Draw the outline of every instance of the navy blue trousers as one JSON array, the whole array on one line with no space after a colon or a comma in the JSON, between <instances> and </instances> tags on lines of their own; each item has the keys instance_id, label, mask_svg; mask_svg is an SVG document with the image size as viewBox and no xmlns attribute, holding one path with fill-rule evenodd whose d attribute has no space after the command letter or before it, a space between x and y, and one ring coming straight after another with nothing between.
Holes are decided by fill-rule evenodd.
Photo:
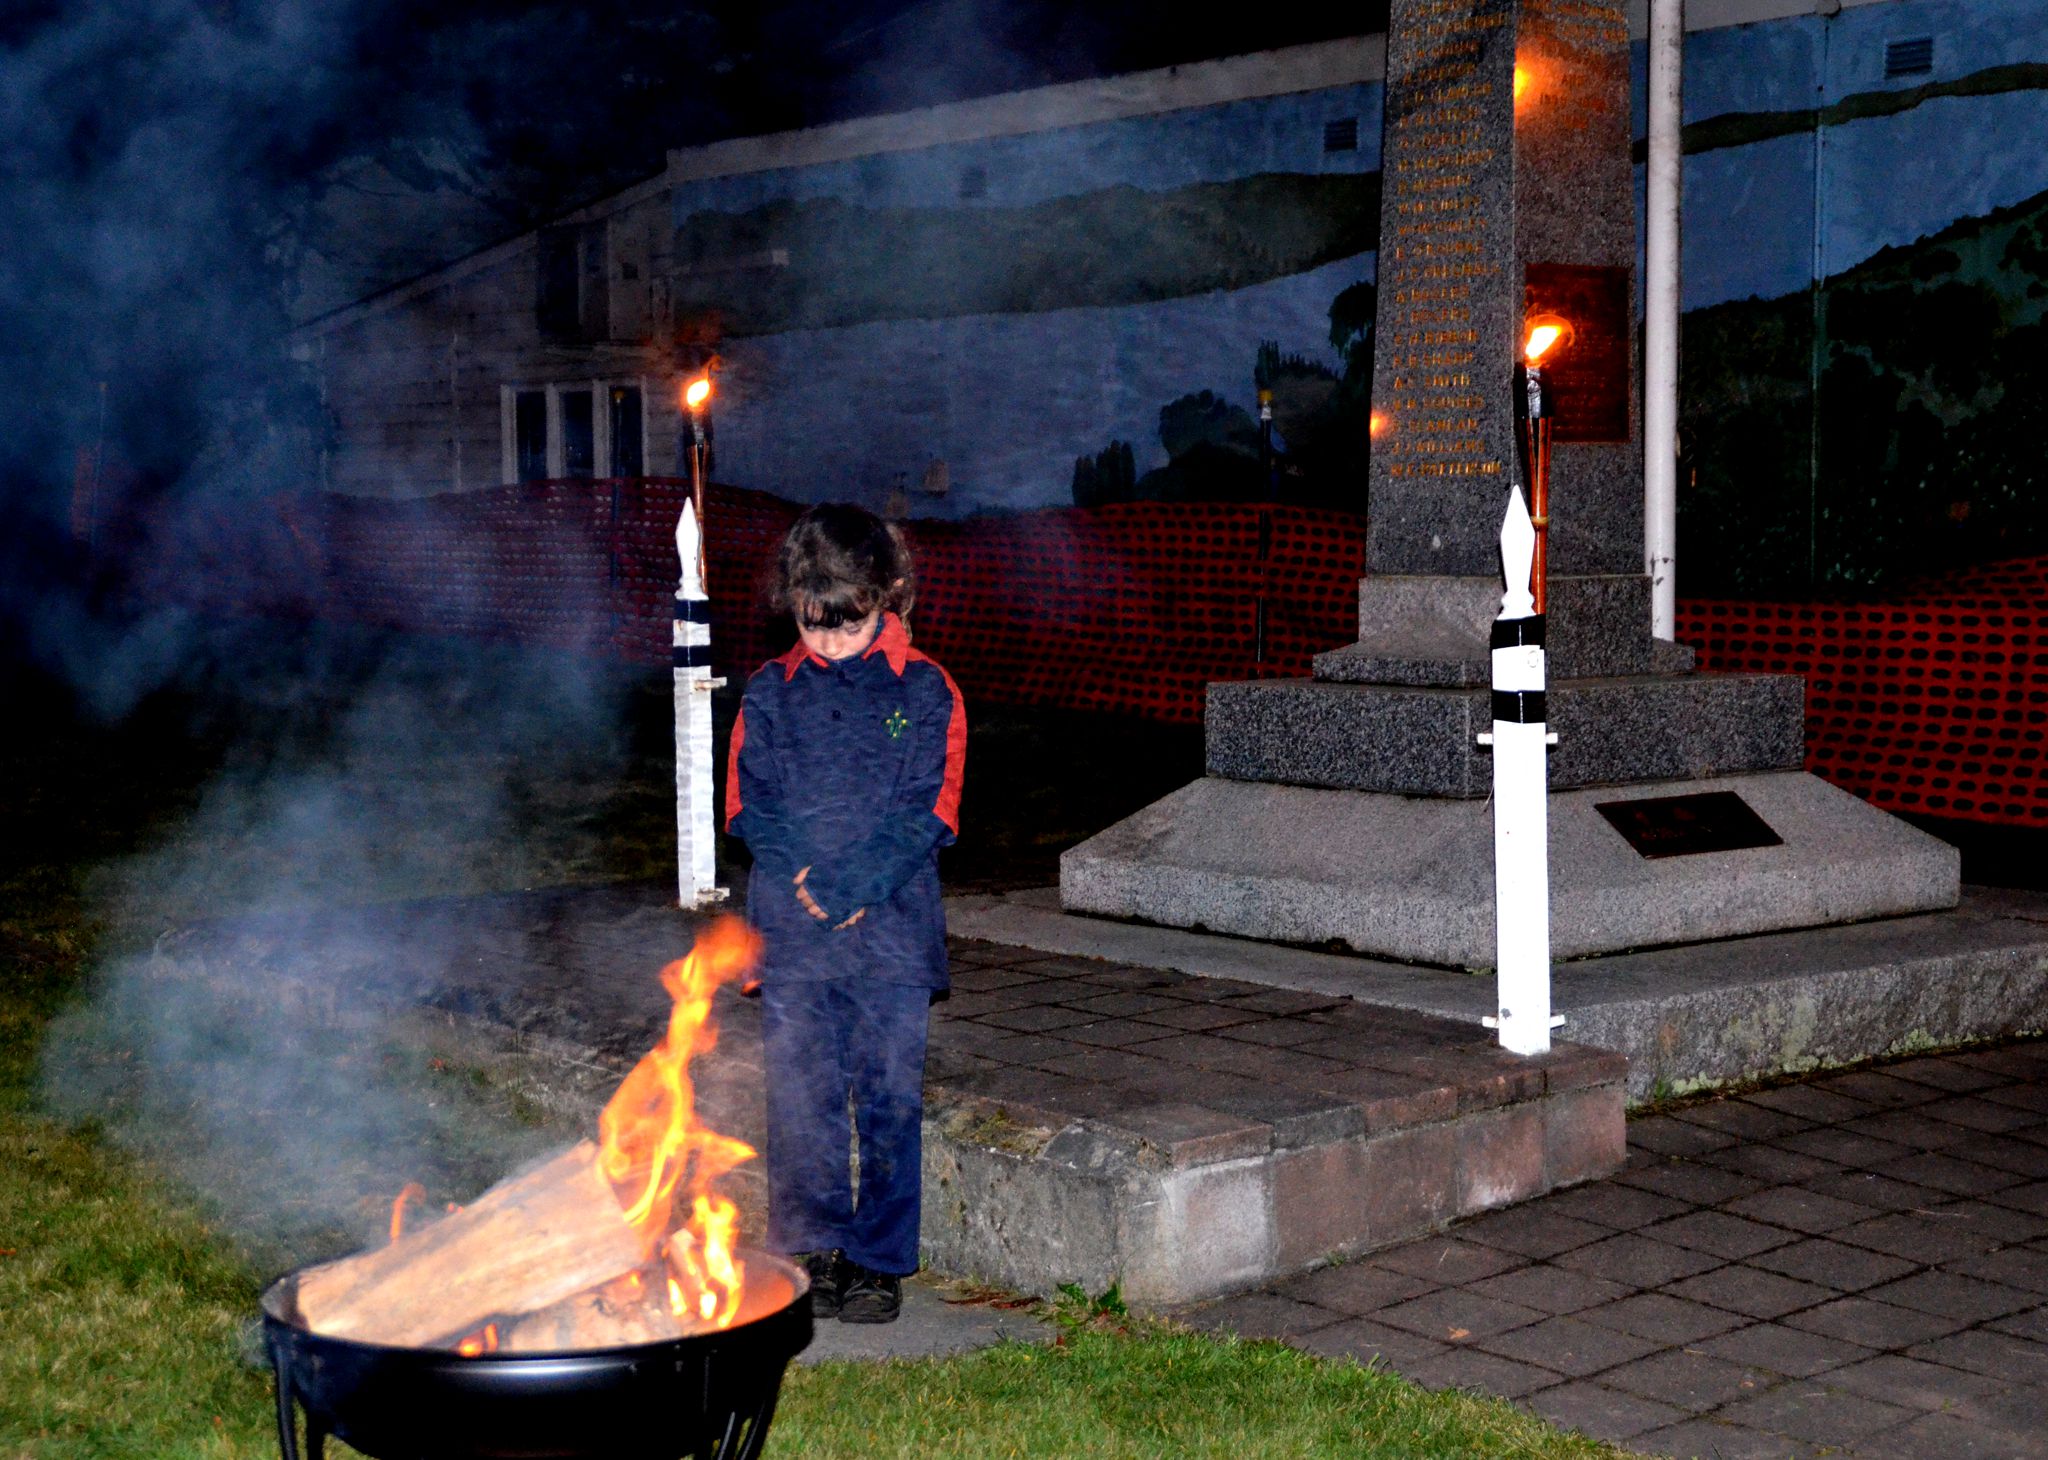
<instances>
[{"instance_id":1,"label":"navy blue trousers","mask_svg":"<svg viewBox=\"0 0 2048 1460\"><path fill-rule=\"evenodd\" d=\"M841 1248L853 1262L884 1273L910 1275L919 1265L922 1094L931 990L862 979L792 982L771 979L763 986L770 1247L791 1253ZM859 1153L858 1194L853 1191L848 1102Z\"/></svg>"}]
</instances>

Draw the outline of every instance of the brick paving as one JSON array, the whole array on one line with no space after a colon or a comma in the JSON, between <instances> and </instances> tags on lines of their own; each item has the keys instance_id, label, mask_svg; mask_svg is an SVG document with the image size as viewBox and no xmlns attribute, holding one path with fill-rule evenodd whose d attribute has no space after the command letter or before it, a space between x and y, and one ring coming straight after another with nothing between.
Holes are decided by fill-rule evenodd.
<instances>
[{"instance_id":1,"label":"brick paving","mask_svg":"<svg viewBox=\"0 0 2048 1460\"><path fill-rule=\"evenodd\" d=\"M2048 1093L2048 1043L2028 1043L1858 1069L1644 1116L1630 1122L1628 1163L1621 1173L1467 1221L1441 1234L1185 1312L1196 1327L1284 1341L1316 1353L1378 1363L1430 1387L1467 1387L1512 1400L1561 1425L1652 1455L1715 1457L2048 1457Z\"/></svg>"}]
</instances>

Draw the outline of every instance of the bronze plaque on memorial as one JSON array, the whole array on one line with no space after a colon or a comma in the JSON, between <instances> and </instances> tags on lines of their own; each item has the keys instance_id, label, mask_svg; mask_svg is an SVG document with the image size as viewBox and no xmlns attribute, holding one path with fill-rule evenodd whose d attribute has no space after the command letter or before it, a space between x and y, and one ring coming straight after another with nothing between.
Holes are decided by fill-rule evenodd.
<instances>
[{"instance_id":1,"label":"bronze plaque on memorial","mask_svg":"<svg viewBox=\"0 0 2048 1460\"><path fill-rule=\"evenodd\" d=\"M1782 839L1737 793L1724 791L1595 803L1595 808L1643 857L1651 859L1782 845Z\"/></svg>"},{"instance_id":2,"label":"bronze plaque on memorial","mask_svg":"<svg viewBox=\"0 0 2048 1460\"><path fill-rule=\"evenodd\" d=\"M1561 316L1573 326L1572 339L1543 370L1553 414L1553 440L1560 443L1627 442L1630 437L1630 287L1628 270L1620 267L1563 265L1531 262L1525 270L1525 320L1547 313Z\"/></svg>"}]
</instances>

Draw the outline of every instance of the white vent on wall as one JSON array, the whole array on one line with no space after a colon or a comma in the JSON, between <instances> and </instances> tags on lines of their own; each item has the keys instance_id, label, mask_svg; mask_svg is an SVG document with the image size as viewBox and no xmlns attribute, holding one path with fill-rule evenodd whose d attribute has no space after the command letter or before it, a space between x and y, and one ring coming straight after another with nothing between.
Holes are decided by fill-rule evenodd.
<instances>
[{"instance_id":1,"label":"white vent on wall","mask_svg":"<svg viewBox=\"0 0 2048 1460\"><path fill-rule=\"evenodd\" d=\"M1933 70L1934 54L1934 40L1931 35L1891 41L1886 44L1884 74L1887 79L1909 76L1930 74Z\"/></svg>"}]
</instances>

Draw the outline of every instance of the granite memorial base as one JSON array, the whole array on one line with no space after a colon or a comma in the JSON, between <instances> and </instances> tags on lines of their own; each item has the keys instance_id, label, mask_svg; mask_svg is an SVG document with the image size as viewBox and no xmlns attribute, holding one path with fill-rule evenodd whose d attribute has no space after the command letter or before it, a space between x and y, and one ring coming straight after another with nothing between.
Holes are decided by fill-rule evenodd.
<instances>
[{"instance_id":1,"label":"granite memorial base","mask_svg":"<svg viewBox=\"0 0 2048 1460\"><path fill-rule=\"evenodd\" d=\"M1488 970L1494 963L1492 816L1488 801L1367 793L1207 777L1196 781L1068 851L1062 858L1060 896L1066 910L1291 944L1330 947L1422 965ZM1801 771L1564 790L1550 796L1549 846L1553 956L1559 960L1953 907L1960 893L1958 855L1952 847ZM1603 803L1732 790L1782 839L1780 845L1666 857L1643 856L1596 808Z\"/></svg>"}]
</instances>

